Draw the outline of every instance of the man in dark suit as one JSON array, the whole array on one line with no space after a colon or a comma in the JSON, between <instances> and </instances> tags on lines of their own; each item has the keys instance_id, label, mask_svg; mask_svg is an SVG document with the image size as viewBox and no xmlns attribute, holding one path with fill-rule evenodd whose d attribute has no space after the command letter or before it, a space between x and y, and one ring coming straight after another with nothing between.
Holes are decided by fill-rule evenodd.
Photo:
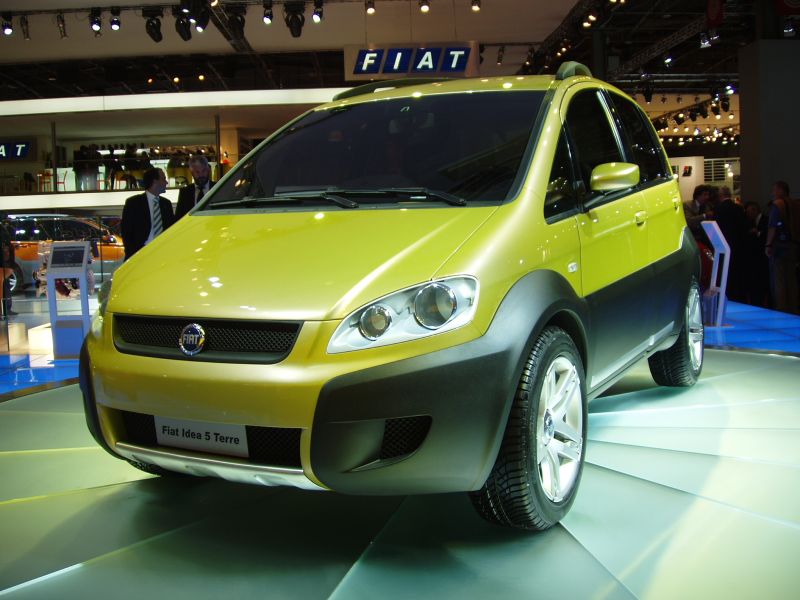
<instances>
[{"instance_id":1,"label":"man in dark suit","mask_svg":"<svg viewBox=\"0 0 800 600\"><path fill-rule=\"evenodd\" d=\"M204 196L214 184L210 179L211 168L206 157L202 155L198 155L189 159L189 169L195 182L184 187L180 191L175 216L176 220L187 214Z\"/></svg>"},{"instance_id":2,"label":"man in dark suit","mask_svg":"<svg viewBox=\"0 0 800 600\"><path fill-rule=\"evenodd\" d=\"M130 259L133 254L149 243L158 235L175 222L172 206L168 199L159 196L166 191L167 180L163 170L156 168L145 170L143 177L144 193L132 196L127 199L123 211L121 223L121 230L125 251L125 260Z\"/></svg>"}]
</instances>

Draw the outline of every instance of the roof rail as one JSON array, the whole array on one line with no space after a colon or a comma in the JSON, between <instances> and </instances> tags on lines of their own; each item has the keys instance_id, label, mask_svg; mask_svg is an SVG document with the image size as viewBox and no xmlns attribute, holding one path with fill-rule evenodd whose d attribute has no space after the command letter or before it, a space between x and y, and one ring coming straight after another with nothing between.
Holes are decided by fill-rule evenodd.
<instances>
[{"instance_id":1,"label":"roof rail","mask_svg":"<svg viewBox=\"0 0 800 600\"><path fill-rule=\"evenodd\" d=\"M574 76L582 75L591 77L592 74L589 68L581 63L574 61L568 61L561 64L555 76L555 80L562 80Z\"/></svg>"},{"instance_id":2,"label":"roof rail","mask_svg":"<svg viewBox=\"0 0 800 600\"><path fill-rule=\"evenodd\" d=\"M389 89L440 82L449 80L449 78L406 78L404 79L386 80L373 82L352 88L342 92L333 97L333 101L335 101L384 90Z\"/></svg>"}]
</instances>

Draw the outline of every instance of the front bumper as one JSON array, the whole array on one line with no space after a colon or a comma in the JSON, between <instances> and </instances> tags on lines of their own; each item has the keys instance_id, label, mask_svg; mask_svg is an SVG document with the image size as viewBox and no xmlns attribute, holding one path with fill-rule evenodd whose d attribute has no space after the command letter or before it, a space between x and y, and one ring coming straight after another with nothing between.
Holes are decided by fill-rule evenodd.
<instances>
[{"instance_id":1,"label":"front bumper","mask_svg":"<svg viewBox=\"0 0 800 600\"><path fill-rule=\"evenodd\" d=\"M327 488L345 493L372 494L430 493L474 490L483 485L497 454L518 376L520 347L508 327L494 324L485 335L474 339L474 331L430 337L434 351L407 358L409 346L362 352L321 362L323 355L300 343L284 365L215 365L120 354L113 346L108 332L89 337L82 350L80 372L88 426L98 443L115 456L193 475L209 475L242 482L270 485L288 485L310 489ZM210 422L238 423L262 429L295 428L301 430L297 465L291 467L167 447L130 439L123 416L131 413ZM327 340L330 334L317 331L312 337ZM468 341L447 346L459 337Z\"/></svg>"}]
</instances>

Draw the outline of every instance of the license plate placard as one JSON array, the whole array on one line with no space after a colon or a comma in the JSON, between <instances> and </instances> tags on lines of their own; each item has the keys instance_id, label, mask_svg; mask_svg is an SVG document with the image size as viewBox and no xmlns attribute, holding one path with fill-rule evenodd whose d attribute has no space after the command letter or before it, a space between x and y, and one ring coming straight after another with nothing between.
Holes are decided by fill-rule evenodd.
<instances>
[{"instance_id":1,"label":"license plate placard","mask_svg":"<svg viewBox=\"0 0 800 600\"><path fill-rule=\"evenodd\" d=\"M176 447L209 453L243 457L249 457L245 425L209 423L176 419L154 416L156 435L159 445Z\"/></svg>"}]
</instances>

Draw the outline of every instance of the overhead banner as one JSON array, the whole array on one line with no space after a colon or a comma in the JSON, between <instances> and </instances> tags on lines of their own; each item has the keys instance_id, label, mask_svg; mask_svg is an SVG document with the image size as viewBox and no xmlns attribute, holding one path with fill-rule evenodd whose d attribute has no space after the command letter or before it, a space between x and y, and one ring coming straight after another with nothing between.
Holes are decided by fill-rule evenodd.
<instances>
[{"instance_id":1,"label":"overhead banner","mask_svg":"<svg viewBox=\"0 0 800 600\"><path fill-rule=\"evenodd\" d=\"M454 42L420 45L403 44L382 46L346 46L344 50L345 78L349 80L369 80L427 76L438 77L469 77L478 75L478 56L477 43L469 42Z\"/></svg>"}]
</instances>

